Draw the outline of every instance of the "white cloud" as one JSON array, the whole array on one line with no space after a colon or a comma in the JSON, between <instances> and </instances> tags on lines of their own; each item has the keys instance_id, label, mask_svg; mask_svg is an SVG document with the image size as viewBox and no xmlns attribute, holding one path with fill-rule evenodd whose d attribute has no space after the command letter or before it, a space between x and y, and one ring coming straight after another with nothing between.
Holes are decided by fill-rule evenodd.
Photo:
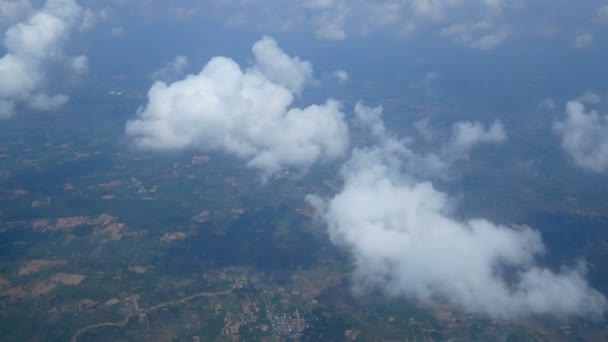
<instances>
[{"instance_id":1,"label":"white cloud","mask_svg":"<svg viewBox=\"0 0 608 342\"><path fill-rule=\"evenodd\" d=\"M556 106L555 101L551 98L545 98L544 100L539 103L539 107L543 109L550 110L552 110L556 108Z\"/></svg>"},{"instance_id":2,"label":"white cloud","mask_svg":"<svg viewBox=\"0 0 608 342\"><path fill-rule=\"evenodd\" d=\"M88 31L92 28L99 22L105 20L108 16L108 12L104 9L99 9L95 10L93 9L87 8L83 11L82 20L79 29L82 32Z\"/></svg>"},{"instance_id":3,"label":"white cloud","mask_svg":"<svg viewBox=\"0 0 608 342\"><path fill-rule=\"evenodd\" d=\"M358 35L368 35L389 33L399 37L411 38L415 37L425 40L434 40L439 36L475 49L494 49L509 40L521 37L537 39L557 39L554 33L558 32L574 39L578 30L587 27L591 34L599 35L600 29L597 24L604 16L604 7L591 3L576 3L565 0L552 1L544 0L540 3L523 0L396 0L287 0L279 1L257 0L225 0L207 3L203 6L187 0L176 0L165 3L149 0L116 1L140 7L137 12L157 17L164 16L180 20L187 18L203 19L207 15L223 21L227 26L252 29L277 34L286 30L313 33L317 38L327 40L341 40ZM581 14L576 16L570 15L574 11ZM454 30L461 32L448 34Z\"/></svg>"},{"instance_id":4,"label":"white cloud","mask_svg":"<svg viewBox=\"0 0 608 342\"><path fill-rule=\"evenodd\" d=\"M7 118L13 115L15 108L15 106L14 102L6 100L0 99L0 119L2 119Z\"/></svg>"},{"instance_id":5,"label":"white cloud","mask_svg":"<svg viewBox=\"0 0 608 342\"><path fill-rule=\"evenodd\" d=\"M428 97L434 95L435 91L435 83L441 79L443 75L437 71L430 71L425 73L423 77L416 81L411 83L411 87L416 89L420 89L424 91Z\"/></svg>"},{"instance_id":6,"label":"white cloud","mask_svg":"<svg viewBox=\"0 0 608 342\"><path fill-rule=\"evenodd\" d=\"M599 115L595 110L587 111L583 103L579 101L572 101L567 103L566 110L566 118L562 121L555 123L554 128L561 135L562 143L562 149L571 157L578 166L584 169L595 172L604 172L608 171L608 117Z\"/></svg>"},{"instance_id":7,"label":"white cloud","mask_svg":"<svg viewBox=\"0 0 608 342\"><path fill-rule=\"evenodd\" d=\"M459 122L455 124L452 129L453 131L450 141L443 149L443 155L448 159L466 159L471 149L475 146L481 143L493 143L497 144L502 143L507 140L507 136L504 127L500 121L496 120L486 128L481 122Z\"/></svg>"},{"instance_id":8,"label":"white cloud","mask_svg":"<svg viewBox=\"0 0 608 342\"><path fill-rule=\"evenodd\" d=\"M377 107L369 107L360 101L356 103L354 110L356 121L362 125L369 128L373 136L381 140L387 139L386 134L386 129L384 123L382 119L383 108L381 106Z\"/></svg>"},{"instance_id":9,"label":"white cloud","mask_svg":"<svg viewBox=\"0 0 608 342\"><path fill-rule=\"evenodd\" d=\"M336 70L333 74L334 77L338 82L343 83L347 82L349 79L349 73L344 70Z\"/></svg>"},{"instance_id":10,"label":"white cloud","mask_svg":"<svg viewBox=\"0 0 608 342\"><path fill-rule=\"evenodd\" d=\"M68 99L67 95L61 95L49 96L45 94L39 93L34 95L33 95L28 104L32 108L38 110L50 110L55 109L67 103Z\"/></svg>"},{"instance_id":11,"label":"white cloud","mask_svg":"<svg viewBox=\"0 0 608 342\"><path fill-rule=\"evenodd\" d=\"M198 75L192 75L168 85L157 81L148 92L148 103L138 111L137 118L127 123L126 131L138 147L166 150L174 150L190 148L221 151L232 154L246 160L248 166L262 170L267 175L286 168L293 168L303 171L316 162L342 157L348 145L348 131L339 102L330 99L326 103L302 108L291 107L295 95L312 79L312 67L309 62L287 56L271 37L266 37L254 44L255 65L243 71L233 60L223 57L214 57Z\"/></svg>"},{"instance_id":12,"label":"white cloud","mask_svg":"<svg viewBox=\"0 0 608 342\"><path fill-rule=\"evenodd\" d=\"M435 135L433 131L430 126L430 122L429 118L424 118L415 122L413 125L419 135L427 142L431 142L435 139Z\"/></svg>"},{"instance_id":13,"label":"white cloud","mask_svg":"<svg viewBox=\"0 0 608 342\"><path fill-rule=\"evenodd\" d=\"M600 20L606 22L608 22L608 5L603 5L605 6L601 6L596 9L597 15Z\"/></svg>"},{"instance_id":14,"label":"white cloud","mask_svg":"<svg viewBox=\"0 0 608 342\"><path fill-rule=\"evenodd\" d=\"M435 71L431 71L426 73L421 81L422 85L428 87L432 86L433 83L441 78L441 74L439 72Z\"/></svg>"},{"instance_id":15,"label":"white cloud","mask_svg":"<svg viewBox=\"0 0 608 342\"><path fill-rule=\"evenodd\" d=\"M307 0L309 1L304 1L302 5L304 9L313 13L310 19L316 36L321 39L332 40L342 40L346 38L346 33L344 28L344 24L351 8L342 0Z\"/></svg>"},{"instance_id":16,"label":"white cloud","mask_svg":"<svg viewBox=\"0 0 608 342\"><path fill-rule=\"evenodd\" d=\"M12 24L18 21L22 20L33 10L32 6L30 2L26 0L0 0L0 25L5 24Z\"/></svg>"},{"instance_id":17,"label":"white cloud","mask_svg":"<svg viewBox=\"0 0 608 342\"><path fill-rule=\"evenodd\" d=\"M389 146L404 157L403 163L405 168L410 174L432 178L443 178L449 174L450 167L456 162L468 159L472 150L480 144L501 144L507 140L507 134L501 122L497 120L487 127L479 122L460 121L453 125L450 139L439 147L439 151L422 154L415 152L411 146L413 142L412 138L398 139L388 133L382 119L383 107L369 107L359 101L355 107L355 114L356 122L368 128L372 136L383 145ZM418 130L425 140L430 141L434 139L428 118L414 123L414 127Z\"/></svg>"},{"instance_id":18,"label":"white cloud","mask_svg":"<svg viewBox=\"0 0 608 342\"><path fill-rule=\"evenodd\" d=\"M0 60L0 117L6 118L12 116L19 103L24 103L35 109L52 109L68 100L66 95L47 95L43 93L46 77L47 64L61 62L70 72L81 73L86 71L87 60L85 56L66 57L63 48L72 30L77 27L82 15L82 9L74 0L47 0L43 7L34 12L29 18L22 22L14 24L5 31L4 42L7 52Z\"/></svg>"},{"instance_id":19,"label":"white cloud","mask_svg":"<svg viewBox=\"0 0 608 342\"><path fill-rule=\"evenodd\" d=\"M509 36L507 27L503 27L502 22L506 22L501 15L510 13L519 10L520 6L516 6L514 2L508 5L495 0L460 1L458 0L407 0L403 1L353 2L350 6L355 26L364 26L360 31L368 33L374 28L390 27L396 32L403 36L410 37L417 34L422 35L440 33L454 41L476 49L485 50L494 49L505 41ZM344 26L350 23L346 18ZM367 22L363 18L369 18Z\"/></svg>"},{"instance_id":20,"label":"white cloud","mask_svg":"<svg viewBox=\"0 0 608 342\"><path fill-rule=\"evenodd\" d=\"M110 29L108 33L108 36L114 38L119 38L125 35L125 29L122 27L114 27Z\"/></svg>"},{"instance_id":21,"label":"white cloud","mask_svg":"<svg viewBox=\"0 0 608 342\"><path fill-rule=\"evenodd\" d=\"M448 195L436 189L432 183L410 172L411 152L404 142L383 134L384 138L375 147L355 150L350 161L342 169L344 184L340 192L328 200L313 195L307 197L321 219L326 223L331 240L351 253L355 264L354 283L357 290L380 289L390 296L399 296L421 300L447 302L468 312L479 313L501 318L516 318L531 315L601 315L606 307L606 299L602 294L590 288L584 277L584 267L564 268L557 273L539 265L537 260L545 251L540 233L526 227L517 229L493 223L483 218L461 219L454 213L455 205ZM492 128L481 135L475 124L459 126L454 139L457 145L468 146L472 140L497 140L499 128ZM369 124L376 137L383 126L379 116L382 112L377 109L362 114L360 121ZM469 136L485 137L475 139Z\"/></svg>"},{"instance_id":22,"label":"white cloud","mask_svg":"<svg viewBox=\"0 0 608 342\"><path fill-rule=\"evenodd\" d=\"M345 39L347 35L344 27L348 12L348 7L342 3L342 5L330 11L328 10L322 12L314 18L313 22L316 27L315 32L316 36L322 39L333 40L341 40Z\"/></svg>"},{"instance_id":23,"label":"white cloud","mask_svg":"<svg viewBox=\"0 0 608 342\"><path fill-rule=\"evenodd\" d=\"M481 21L473 24L467 23L463 24L461 23L452 25L446 28L441 31L443 35L450 37L456 42L467 45L472 48L483 50L487 50L494 49L504 41L508 36L505 30L495 28L491 22L485 21Z\"/></svg>"},{"instance_id":24,"label":"white cloud","mask_svg":"<svg viewBox=\"0 0 608 342\"><path fill-rule=\"evenodd\" d=\"M466 26L471 33L465 44L478 49L491 49L505 41L509 32L507 19L521 10L524 2L520 0L508 2L492 0L381 0L375 1L353 0L309 0L301 1L289 0L278 2L259 0L250 0L246 1L226 1L222 2L230 13L227 17L230 23L262 23L255 25L267 31L275 29L286 30L311 30L317 38L327 40L343 40L355 33L366 35L381 31L390 31L402 36L425 35L433 36L439 32L454 25ZM478 29L479 22L491 26L482 30ZM460 42L455 36L450 38Z\"/></svg>"},{"instance_id":25,"label":"white cloud","mask_svg":"<svg viewBox=\"0 0 608 342\"><path fill-rule=\"evenodd\" d=\"M306 8L315 9L325 9L333 7L337 2L336 0L307 0L303 2L303 6Z\"/></svg>"},{"instance_id":26,"label":"white cloud","mask_svg":"<svg viewBox=\"0 0 608 342\"><path fill-rule=\"evenodd\" d=\"M575 48L581 49L588 48L593 45L594 41L594 35L591 33L581 33L575 37L574 44Z\"/></svg>"},{"instance_id":27,"label":"white cloud","mask_svg":"<svg viewBox=\"0 0 608 342\"><path fill-rule=\"evenodd\" d=\"M451 7L451 5L455 5L453 1L452 2L448 1L449 2L434 0L412 0L411 4L415 12L419 15L424 16L430 18L434 20L439 20L444 18L444 14L447 7Z\"/></svg>"},{"instance_id":28,"label":"white cloud","mask_svg":"<svg viewBox=\"0 0 608 342\"><path fill-rule=\"evenodd\" d=\"M578 97L577 100L585 104L591 104L591 105L600 103L601 101L601 97L595 92L591 89L588 89L586 92Z\"/></svg>"},{"instance_id":29,"label":"white cloud","mask_svg":"<svg viewBox=\"0 0 608 342\"><path fill-rule=\"evenodd\" d=\"M313 80L313 68L310 62L301 60L297 57L290 57L281 50L274 39L264 36L261 40L255 43L252 49L256 62L255 68L272 82L276 83L284 87L297 94L300 94L305 86Z\"/></svg>"},{"instance_id":30,"label":"white cloud","mask_svg":"<svg viewBox=\"0 0 608 342\"><path fill-rule=\"evenodd\" d=\"M185 69L188 65L188 59L184 56L178 55L180 56L176 56L174 60L168 63L161 68L155 71L151 74L151 78L155 80L159 80L165 82L172 82L178 79L183 76Z\"/></svg>"},{"instance_id":31,"label":"white cloud","mask_svg":"<svg viewBox=\"0 0 608 342\"><path fill-rule=\"evenodd\" d=\"M69 69L73 71L75 74L80 75L84 74L88 72L88 58L83 55L79 55L81 56L72 57L67 59L67 64Z\"/></svg>"}]
</instances>

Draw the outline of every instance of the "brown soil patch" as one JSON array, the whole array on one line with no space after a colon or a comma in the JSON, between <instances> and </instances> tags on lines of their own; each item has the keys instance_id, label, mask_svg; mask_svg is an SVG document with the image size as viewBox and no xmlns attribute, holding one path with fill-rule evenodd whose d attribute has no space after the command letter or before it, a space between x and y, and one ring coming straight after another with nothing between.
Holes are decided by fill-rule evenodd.
<instances>
[{"instance_id":1,"label":"brown soil patch","mask_svg":"<svg viewBox=\"0 0 608 342\"><path fill-rule=\"evenodd\" d=\"M111 223L101 230L101 233L105 235L109 235L111 239L116 241L122 239L127 226L123 223Z\"/></svg>"},{"instance_id":2,"label":"brown soil patch","mask_svg":"<svg viewBox=\"0 0 608 342\"><path fill-rule=\"evenodd\" d=\"M77 286L83 281L87 278L83 275L75 274L60 273L58 274L57 274L51 278L52 281L58 283L65 285L73 286Z\"/></svg>"},{"instance_id":3,"label":"brown soil patch","mask_svg":"<svg viewBox=\"0 0 608 342\"><path fill-rule=\"evenodd\" d=\"M42 200L36 200L32 201L31 206L33 208L35 208L45 206L49 206L51 203L51 199L52 198L48 197Z\"/></svg>"},{"instance_id":4,"label":"brown soil patch","mask_svg":"<svg viewBox=\"0 0 608 342\"><path fill-rule=\"evenodd\" d=\"M33 260L21 266L18 272L18 276L27 276L38 272L42 269L46 267L54 266L63 265L67 264L67 262L63 260L45 260L41 259L39 260Z\"/></svg>"},{"instance_id":5,"label":"brown soil patch","mask_svg":"<svg viewBox=\"0 0 608 342\"><path fill-rule=\"evenodd\" d=\"M99 303L98 301L94 301L90 299L85 299L78 301L76 304L77 310L80 311L86 310L94 307Z\"/></svg>"},{"instance_id":6,"label":"brown soil patch","mask_svg":"<svg viewBox=\"0 0 608 342\"><path fill-rule=\"evenodd\" d=\"M343 274L336 272L331 273L322 277L324 278L318 278L310 279L306 277L299 277L299 285L303 290L306 294L308 298L318 297L323 291L338 284L343 280L344 276Z\"/></svg>"},{"instance_id":7,"label":"brown soil patch","mask_svg":"<svg viewBox=\"0 0 608 342\"><path fill-rule=\"evenodd\" d=\"M195 222L202 223L203 223L208 220L209 214L210 214L209 211L203 211L198 214L199 215L194 216L191 220Z\"/></svg>"},{"instance_id":8,"label":"brown soil patch","mask_svg":"<svg viewBox=\"0 0 608 342\"><path fill-rule=\"evenodd\" d=\"M129 271L140 274L146 273L147 272L147 268L143 266L129 266Z\"/></svg>"},{"instance_id":9,"label":"brown soil patch","mask_svg":"<svg viewBox=\"0 0 608 342\"><path fill-rule=\"evenodd\" d=\"M10 281L3 277L0 277L0 289L2 289L10 287L11 284Z\"/></svg>"},{"instance_id":10,"label":"brown soil patch","mask_svg":"<svg viewBox=\"0 0 608 342\"><path fill-rule=\"evenodd\" d=\"M117 298L113 298L109 300L104 303L105 306L110 307L115 305L119 303L120 302Z\"/></svg>"},{"instance_id":11,"label":"brown soil patch","mask_svg":"<svg viewBox=\"0 0 608 342\"><path fill-rule=\"evenodd\" d=\"M243 313L244 314L248 316L252 316L253 314L252 310L251 309L251 302L246 300L247 301L242 302L241 305L241 306Z\"/></svg>"},{"instance_id":12,"label":"brown soil patch","mask_svg":"<svg viewBox=\"0 0 608 342\"><path fill-rule=\"evenodd\" d=\"M184 239L189 235L183 232L173 232L171 233L166 233L161 239L161 241L166 242L171 242L177 240L182 240Z\"/></svg>"},{"instance_id":13,"label":"brown soil patch","mask_svg":"<svg viewBox=\"0 0 608 342\"><path fill-rule=\"evenodd\" d=\"M355 330L346 330L344 334L344 337L350 340L357 340L358 334L359 336L359 331Z\"/></svg>"},{"instance_id":14,"label":"brown soil patch","mask_svg":"<svg viewBox=\"0 0 608 342\"><path fill-rule=\"evenodd\" d=\"M77 216L79 217L75 217L59 218L57 221L54 228L55 230L68 229L72 229L79 226L85 225L87 222L87 217L81 216Z\"/></svg>"},{"instance_id":15,"label":"brown soil patch","mask_svg":"<svg viewBox=\"0 0 608 342\"><path fill-rule=\"evenodd\" d=\"M31 295L34 296L40 296L45 294L51 291L57 287L56 283L52 281L44 280L46 281L42 281L35 284L31 291Z\"/></svg>"},{"instance_id":16,"label":"brown soil patch","mask_svg":"<svg viewBox=\"0 0 608 342\"><path fill-rule=\"evenodd\" d=\"M48 279L34 283L33 286L29 287L27 291L20 287L13 287L0 291L0 297L9 297L10 300L15 300L30 297L36 297L44 295L55 289L60 285L78 286L87 276L75 274L59 273Z\"/></svg>"},{"instance_id":17,"label":"brown soil patch","mask_svg":"<svg viewBox=\"0 0 608 342\"><path fill-rule=\"evenodd\" d=\"M49 220L47 219L38 219L40 220L35 220L32 224L32 228L35 229L46 229L49 225Z\"/></svg>"},{"instance_id":18,"label":"brown soil patch","mask_svg":"<svg viewBox=\"0 0 608 342\"><path fill-rule=\"evenodd\" d=\"M222 331L222 334L226 336L230 336L234 338L234 337L238 336L240 328L242 324L242 322L235 322L234 323L233 318L231 313L227 313L224 319L225 323L225 325Z\"/></svg>"},{"instance_id":19,"label":"brown soil patch","mask_svg":"<svg viewBox=\"0 0 608 342\"><path fill-rule=\"evenodd\" d=\"M7 289L0 291L0 298L4 297L8 297L11 301L16 300L27 297L27 293L20 287L12 287Z\"/></svg>"},{"instance_id":20,"label":"brown soil patch","mask_svg":"<svg viewBox=\"0 0 608 342\"><path fill-rule=\"evenodd\" d=\"M245 211L245 209L243 208L232 208L231 207L230 212L233 214L238 216L243 214Z\"/></svg>"},{"instance_id":21,"label":"brown soil patch","mask_svg":"<svg viewBox=\"0 0 608 342\"><path fill-rule=\"evenodd\" d=\"M38 230L47 231L70 230L80 226L86 226L109 225L118 219L108 214L102 214L98 216L86 216L64 217L55 220L49 219L43 219L35 220L32 224L32 228Z\"/></svg>"},{"instance_id":22,"label":"brown soil patch","mask_svg":"<svg viewBox=\"0 0 608 342\"><path fill-rule=\"evenodd\" d=\"M111 215L105 213L94 219L92 224L95 224L106 225L113 222L117 220L117 218Z\"/></svg>"}]
</instances>

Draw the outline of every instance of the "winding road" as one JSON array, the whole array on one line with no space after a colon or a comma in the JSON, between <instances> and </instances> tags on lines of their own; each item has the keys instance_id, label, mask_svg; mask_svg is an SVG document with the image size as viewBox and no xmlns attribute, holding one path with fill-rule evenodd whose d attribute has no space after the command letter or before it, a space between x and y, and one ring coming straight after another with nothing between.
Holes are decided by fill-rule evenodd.
<instances>
[{"instance_id":1,"label":"winding road","mask_svg":"<svg viewBox=\"0 0 608 342\"><path fill-rule=\"evenodd\" d=\"M147 314L169 306L183 304L192 300L203 297L215 297L229 294L235 290L244 279L237 279L231 288L225 291L211 292L203 292L186 297L176 300L164 302L145 309L136 308L136 312L127 316L122 320L117 322L106 322L98 323L86 326L76 331L71 338L71 342L77 342L79 336L86 332L97 328L106 327L112 327L123 328L128 324L129 320L142 314Z\"/></svg>"}]
</instances>

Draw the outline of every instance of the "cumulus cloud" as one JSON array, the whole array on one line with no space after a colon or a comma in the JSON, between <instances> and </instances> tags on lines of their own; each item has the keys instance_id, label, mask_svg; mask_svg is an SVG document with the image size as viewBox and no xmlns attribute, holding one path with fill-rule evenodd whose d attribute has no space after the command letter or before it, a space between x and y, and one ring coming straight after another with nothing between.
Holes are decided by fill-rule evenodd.
<instances>
[{"instance_id":1,"label":"cumulus cloud","mask_svg":"<svg viewBox=\"0 0 608 342\"><path fill-rule=\"evenodd\" d=\"M487 127L479 122L459 122L453 125L453 132L451 140L443 149L443 153L446 157L460 159L466 159L471 149L475 146L481 143L493 143L497 144L502 143L508 139L503 124L497 120Z\"/></svg>"},{"instance_id":2,"label":"cumulus cloud","mask_svg":"<svg viewBox=\"0 0 608 342\"><path fill-rule=\"evenodd\" d=\"M556 106L555 101L551 98L545 98L539 103L539 107L546 110L552 110L556 108Z\"/></svg>"},{"instance_id":3,"label":"cumulus cloud","mask_svg":"<svg viewBox=\"0 0 608 342\"><path fill-rule=\"evenodd\" d=\"M112 38L119 38L125 35L125 29L122 27L113 27L108 31L107 35Z\"/></svg>"},{"instance_id":4,"label":"cumulus cloud","mask_svg":"<svg viewBox=\"0 0 608 342\"><path fill-rule=\"evenodd\" d=\"M67 103L68 99L67 95L61 95L47 96L49 95L39 93L35 95L30 99L29 106L34 109L41 110L48 110L55 109Z\"/></svg>"},{"instance_id":5,"label":"cumulus cloud","mask_svg":"<svg viewBox=\"0 0 608 342\"><path fill-rule=\"evenodd\" d=\"M450 304L468 312L484 314L499 318L516 318L531 315L599 315L604 312L607 302L603 295L590 288L584 276L584 265L554 271L541 266L537 261L545 250L540 234L527 227L514 228L493 223L483 218L461 219L455 213L455 202L446 194L436 189L430 181L411 172L411 150L403 141L387 135L380 119L381 111L377 108L362 114L360 121L368 124L373 135L381 138L375 146L355 150L341 172L344 183L342 189L334 197L326 199L311 195L306 198L327 226L330 237L334 243L350 252L356 268L353 278L356 290L380 289L390 296L398 296L425 301L438 301ZM498 127L481 134L476 124L457 126L454 140L457 145L469 146L472 136L480 137L472 140L493 140L500 135Z\"/></svg>"},{"instance_id":6,"label":"cumulus cloud","mask_svg":"<svg viewBox=\"0 0 608 342\"><path fill-rule=\"evenodd\" d=\"M577 98L578 101L583 103L586 104L592 105L597 104L601 102L601 98L596 92L591 89L588 89L588 90Z\"/></svg>"},{"instance_id":7,"label":"cumulus cloud","mask_svg":"<svg viewBox=\"0 0 608 342\"><path fill-rule=\"evenodd\" d=\"M581 101L576 100L567 103L566 108L566 118L554 124L554 128L561 136L562 141L561 144L563 150L574 160L575 164L584 169L594 172L604 172L608 171L608 116L599 115L596 111L592 110L588 111L585 106Z\"/></svg>"},{"instance_id":8,"label":"cumulus cloud","mask_svg":"<svg viewBox=\"0 0 608 342\"><path fill-rule=\"evenodd\" d=\"M281 50L275 40L266 36L259 41L255 43L252 49L255 59L255 68L269 80L278 84L299 95L305 86L313 80L313 68L311 63L307 61L303 61L298 57L290 57Z\"/></svg>"},{"instance_id":9,"label":"cumulus cloud","mask_svg":"<svg viewBox=\"0 0 608 342\"><path fill-rule=\"evenodd\" d=\"M310 63L285 54L271 37L265 37L253 45L255 61L251 67L244 70L234 61L225 57L216 57L210 60L200 73L172 83L156 82L148 92L148 103L137 111L137 118L127 123L126 133L138 147L165 150L194 149L222 151L246 160L248 166L262 170L266 175L288 168L304 171L314 163L342 157L348 146L348 131L339 102L329 99L323 104L303 108L291 107L294 98L312 78L312 67Z\"/></svg>"},{"instance_id":10,"label":"cumulus cloud","mask_svg":"<svg viewBox=\"0 0 608 342\"><path fill-rule=\"evenodd\" d=\"M435 136L434 132L430 126L430 122L429 118L425 118L415 121L413 125L417 132L425 141L430 143L434 140Z\"/></svg>"},{"instance_id":11,"label":"cumulus cloud","mask_svg":"<svg viewBox=\"0 0 608 342\"><path fill-rule=\"evenodd\" d=\"M415 89L419 89L425 92L427 96L433 96L435 93L435 84L442 78L442 74L437 71L429 71L422 76L419 80L412 82L410 86Z\"/></svg>"},{"instance_id":12,"label":"cumulus cloud","mask_svg":"<svg viewBox=\"0 0 608 342\"><path fill-rule=\"evenodd\" d=\"M87 31L91 29L96 26L98 22L106 20L108 17L108 11L105 9L96 9L86 8L83 12L82 19L79 28L81 32Z\"/></svg>"},{"instance_id":13,"label":"cumulus cloud","mask_svg":"<svg viewBox=\"0 0 608 342\"><path fill-rule=\"evenodd\" d=\"M347 71L343 70L336 70L333 74L334 77L338 82L343 83L347 82L349 79L349 75Z\"/></svg>"},{"instance_id":14,"label":"cumulus cloud","mask_svg":"<svg viewBox=\"0 0 608 342\"><path fill-rule=\"evenodd\" d=\"M452 25L443 29L442 34L451 38L456 42L467 45L472 48L483 50L488 50L493 49L502 43L508 36L505 30L501 29L496 29L492 23L487 21L483 21L471 24L467 23L463 24L461 23Z\"/></svg>"},{"instance_id":15,"label":"cumulus cloud","mask_svg":"<svg viewBox=\"0 0 608 342\"><path fill-rule=\"evenodd\" d=\"M436 178L444 178L449 172L450 166L459 161L468 159L472 150L481 144L499 144L507 141L507 134L502 123L497 120L488 126L478 122L461 121L453 124L451 135L448 141L440 146L437 152L431 152L424 154L416 153L412 147L413 138L398 139L387 132L382 118L383 112L382 107L369 107L359 101L355 107L355 114L356 122L363 126L368 128L373 137L384 144L398 150L400 154L407 157L403 162L407 167L408 172L417 175ZM434 133L427 118L416 122L414 126L426 141L433 141Z\"/></svg>"},{"instance_id":16,"label":"cumulus cloud","mask_svg":"<svg viewBox=\"0 0 608 342\"><path fill-rule=\"evenodd\" d=\"M591 33L581 33L576 36L574 40L574 47L580 49L588 48L592 46L594 42L594 35Z\"/></svg>"},{"instance_id":17,"label":"cumulus cloud","mask_svg":"<svg viewBox=\"0 0 608 342\"><path fill-rule=\"evenodd\" d=\"M7 29L4 35L4 43L7 52L0 60L0 117L4 118L12 116L18 104L25 104L33 108L41 110L53 109L67 101L67 95L48 95L44 93L44 88L49 64L61 64L69 71L73 73L81 73L86 71L87 60L85 56L70 57L65 55L64 46L72 30L79 25L83 9L74 0L48 0L41 8L35 11L25 21L14 24Z\"/></svg>"},{"instance_id":18,"label":"cumulus cloud","mask_svg":"<svg viewBox=\"0 0 608 342\"><path fill-rule=\"evenodd\" d=\"M378 139L383 140L388 139L386 129L382 117L383 113L383 109L381 106L375 107L370 107L366 105L361 101L356 103L354 110L356 122L368 128L373 136Z\"/></svg>"},{"instance_id":19,"label":"cumulus cloud","mask_svg":"<svg viewBox=\"0 0 608 342\"><path fill-rule=\"evenodd\" d=\"M464 2L460 1L414 0L394 1L376 1L372 2L360 1L313 1L320 6L308 6L312 11L316 11L312 21L318 37L328 39L346 39L348 26L355 27L361 32L367 34L375 29L390 27L395 31L410 35L414 33L423 33L431 31L441 32L455 41L477 49L492 49L501 44L508 36L507 32L503 27L498 27L496 17L501 10L514 8L515 6L505 6L502 2L481 0Z\"/></svg>"},{"instance_id":20,"label":"cumulus cloud","mask_svg":"<svg viewBox=\"0 0 608 342\"><path fill-rule=\"evenodd\" d=\"M430 71L425 74L421 81L421 84L426 87L431 87L433 84L435 82L441 78L441 74L439 72L435 71Z\"/></svg>"},{"instance_id":21,"label":"cumulus cloud","mask_svg":"<svg viewBox=\"0 0 608 342\"><path fill-rule=\"evenodd\" d=\"M151 78L155 80L159 80L165 82L172 82L178 79L183 76L185 69L188 65L188 59L184 56L178 55L180 56L176 56L174 60L168 63L161 68L155 71L151 74Z\"/></svg>"},{"instance_id":22,"label":"cumulus cloud","mask_svg":"<svg viewBox=\"0 0 608 342\"><path fill-rule=\"evenodd\" d=\"M432 0L414 0L411 4L415 12L420 15L428 17L432 19L437 20L443 19L446 7L451 7L452 3L448 2L444 2Z\"/></svg>"},{"instance_id":23,"label":"cumulus cloud","mask_svg":"<svg viewBox=\"0 0 608 342\"><path fill-rule=\"evenodd\" d=\"M0 0L0 24L11 24L17 21L24 19L27 14L33 10L32 6L30 2L26 0Z\"/></svg>"},{"instance_id":24,"label":"cumulus cloud","mask_svg":"<svg viewBox=\"0 0 608 342\"><path fill-rule=\"evenodd\" d=\"M322 39L333 40L342 40L346 38L346 33L344 27L350 8L347 6L345 1L326 1L328 0L317 1L313 0L305 3L305 6L318 12L312 20L315 30L316 36Z\"/></svg>"}]
</instances>

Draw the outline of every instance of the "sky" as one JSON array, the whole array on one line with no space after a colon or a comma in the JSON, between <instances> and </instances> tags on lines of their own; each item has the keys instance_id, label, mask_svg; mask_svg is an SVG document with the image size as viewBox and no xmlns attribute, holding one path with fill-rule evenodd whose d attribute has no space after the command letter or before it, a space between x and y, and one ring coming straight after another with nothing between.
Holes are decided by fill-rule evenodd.
<instances>
[{"instance_id":1,"label":"sky","mask_svg":"<svg viewBox=\"0 0 608 342\"><path fill-rule=\"evenodd\" d=\"M70 105L132 92L138 104L124 117L124 137L131 146L145 152L206 151L234 156L264 183L277 173L288 171L300 176L312 173L321 165L338 165L341 184L334 194L309 194L306 198L333 243L350 254L354 263L353 291L380 289L387 296L428 301L442 300L465 311L507 319L535 316L603 316L607 306L605 295L589 285L585 260L553 270L540 262L547 251L541 232L530 226L511 227L484 217L462 217L456 196L436 185L453 180L455 171L476 159L478 148L500 151L520 137L519 130L531 121L544 127L535 139L555 145L562 155L562 164L588 177L604 177L608 169L608 74L605 68L608 57L608 1L530 0L301 0L237 0L205 1L111 0L102 2L79 0L0 0L0 28L3 34L0 50L0 120L17 120L19 116L59 113ZM439 125L430 116L393 125L399 110L389 106L391 97L428 104L465 103ZM480 104L493 110L480 114L470 109Z\"/></svg>"}]
</instances>

